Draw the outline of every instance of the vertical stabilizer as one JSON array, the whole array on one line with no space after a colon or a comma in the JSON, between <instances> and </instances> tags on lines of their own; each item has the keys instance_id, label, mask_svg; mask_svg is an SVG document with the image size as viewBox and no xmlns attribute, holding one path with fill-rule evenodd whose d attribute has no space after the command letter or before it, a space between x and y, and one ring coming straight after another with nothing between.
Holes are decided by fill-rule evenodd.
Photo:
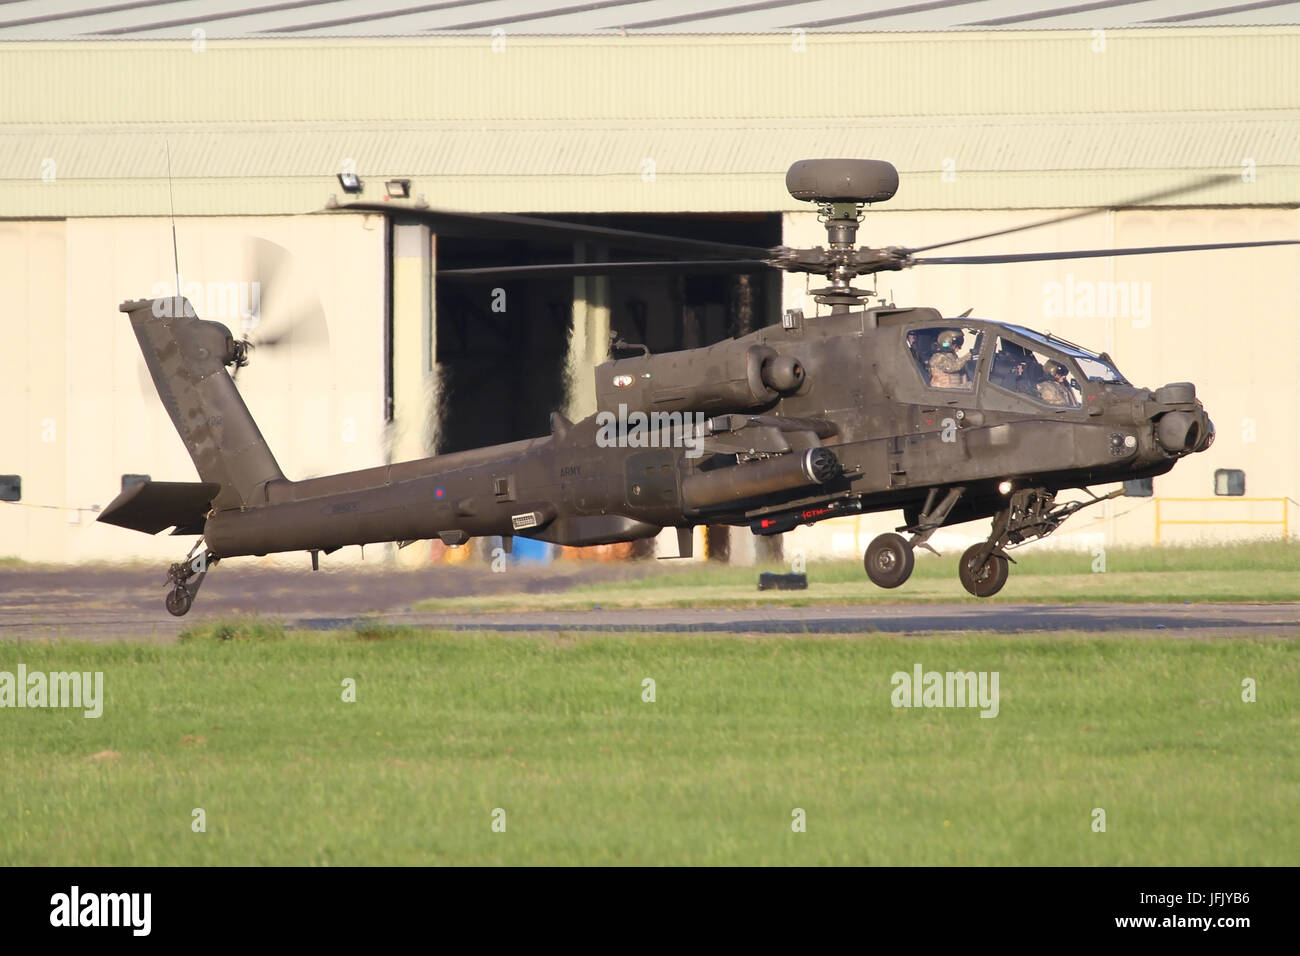
<instances>
[{"instance_id":1,"label":"vertical stabilizer","mask_svg":"<svg viewBox=\"0 0 1300 956\"><path fill-rule=\"evenodd\" d=\"M186 298L176 297L124 302L119 309L128 314L148 368L162 402L190 454L202 481L221 485L221 491L212 501L214 509L249 507L265 502L265 485L284 476L225 367L235 361L240 349L229 329L219 322L200 320Z\"/></svg>"}]
</instances>

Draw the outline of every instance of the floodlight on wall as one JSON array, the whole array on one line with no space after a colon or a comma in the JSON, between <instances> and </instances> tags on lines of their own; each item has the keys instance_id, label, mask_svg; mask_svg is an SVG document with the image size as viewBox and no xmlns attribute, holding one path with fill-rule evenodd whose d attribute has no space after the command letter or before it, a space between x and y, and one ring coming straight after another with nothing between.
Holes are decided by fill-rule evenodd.
<instances>
[{"instance_id":1,"label":"floodlight on wall","mask_svg":"<svg viewBox=\"0 0 1300 956\"><path fill-rule=\"evenodd\" d=\"M354 194L359 194L363 188L363 183L355 172L342 172L336 175L345 193Z\"/></svg>"},{"instance_id":2,"label":"floodlight on wall","mask_svg":"<svg viewBox=\"0 0 1300 956\"><path fill-rule=\"evenodd\" d=\"M410 189L411 181L408 179L393 179L386 181L385 185L387 194L389 198L406 199L410 198Z\"/></svg>"}]
</instances>

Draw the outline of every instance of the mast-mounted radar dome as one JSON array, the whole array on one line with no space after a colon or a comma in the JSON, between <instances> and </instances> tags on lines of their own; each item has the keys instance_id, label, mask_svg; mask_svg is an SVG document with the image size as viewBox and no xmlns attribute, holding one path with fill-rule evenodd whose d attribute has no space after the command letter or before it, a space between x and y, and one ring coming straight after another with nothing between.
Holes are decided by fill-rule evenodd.
<instances>
[{"instance_id":1,"label":"mast-mounted radar dome","mask_svg":"<svg viewBox=\"0 0 1300 956\"><path fill-rule=\"evenodd\" d=\"M883 160L821 160L800 160L785 173L785 187L794 198L810 203L882 203L898 191L898 170Z\"/></svg>"},{"instance_id":2,"label":"mast-mounted radar dome","mask_svg":"<svg viewBox=\"0 0 1300 956\"><path fill-rule=\"evenodd\" d=\"M786 176L786 186L791 196L798 200L822 203L873 203L886 201L894 195L899 185L898 171L888 161L856 159L809 159L796 162L789 169Z\"/></svg>"}]
</instances>

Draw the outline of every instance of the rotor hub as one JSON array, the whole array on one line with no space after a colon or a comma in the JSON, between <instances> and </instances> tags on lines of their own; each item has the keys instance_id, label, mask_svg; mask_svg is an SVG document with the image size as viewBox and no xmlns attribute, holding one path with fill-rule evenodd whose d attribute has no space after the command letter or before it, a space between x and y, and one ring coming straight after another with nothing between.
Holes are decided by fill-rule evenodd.
<instances>
[{"instance_id":1,"label":"rotor hub","mask_svg":"<svg viewBox=\"0 0 1300 956\"><path fill-rule=\"evenodd\" d=\"M833 313L845 312L854 306L862 306L871 292L853 287L852 282L856 277L889 265L881 250L867 249L858 250L855 245L865 205L890 199L898 187L898 171L889 163L877 160L833 159L801 160L790 167L786 179L787 188L794 199L818 203L819 219L827 230L828 246L825 250L794 250L795 269L823 274L831 282L828 288L817 290L815 298L818 303L831 306Z\"/></svg>"}]
</instances>

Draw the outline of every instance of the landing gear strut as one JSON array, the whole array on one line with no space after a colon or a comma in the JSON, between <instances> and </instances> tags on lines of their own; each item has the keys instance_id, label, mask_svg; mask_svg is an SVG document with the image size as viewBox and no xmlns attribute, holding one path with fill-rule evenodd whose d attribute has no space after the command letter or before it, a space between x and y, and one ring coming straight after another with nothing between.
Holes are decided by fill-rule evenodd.
<instances>
[{"instance_id":1,"label":"landing gear strut","mask_svg":"<svg viewBox=\"0 0 1300 956\"><path fill-rule=\"evenodd\" d=\"M165 605L168 612L175 616L183 616L188 612L209 569L217 563L220 558L211 551L206 549L196 557L195 552L204 544L200 539L183 561L171 565L167 574L167 582L171 587L165 599Z\"/></svg>"},{"instance_id":2,"label":"landing gear strut","mask_svg":"<svg viewBox=\"0 0 1300 956\"><path fill-rule=\"evenodd\" d=\"M1090 501L1055 504L1055 492L1042 488L1026 488L1012 492L1006 508L995 514L989 540L966 549L960 558L958 574L964 589L978 597L989 597L999 592L1008 580L1009 565L1015 561L1005 552L1009 549L1050 534L1079 509L1116 497L1124 492L1121 488L1105 496L1093 495ZM923 506L909 519L911 523L895 530L912 534L910 540L896 533L885 533L873 539L864 556L864 566L870 580L882 588L897 588L908 579L914 568L914 550L921 547L934 551L927 541L945 522L966 490L963 485L945 488L931 488Z\"/></svg>"},{"instance_id":3,"label":"landing gear strut","mask_svg":"<svg viewBox=\"0 0 1300 956\"><path fill-rule=\"evenodd\" d=\"M956 486L946 490L943 497L939 498L940 489L932 488L915 525L902 527L896 530L913 532L910 541L895 532L878 535L869 545L864 556L864 566L869 579L880 588L895 588L901 586L910 576L914 568L915 549L921 547L934 551L927 541L942 524L964 491L964 486Z\"/></svg>"},{"instance_id":4,"label":"landing gear strut","mask_svg":"<svg viewBox=\"0 0 1300 956\"><path fill-rule=\"evenodd\" d=\"M1104 496L1093 496L1091 501L1055 505L1055 492L1040 488L1016 490L1011 496L1008 507L994 516L991 534L987 541L968 548L961 557L959 565L959 578L965 590L978 597L989 597L1001 590L1009 576L1009 564L1014 561L1005 553L1008 549L1051 534L1068 518L1080 509L1123 494L1123 488Z\"/></svg>"}]
</instances>

